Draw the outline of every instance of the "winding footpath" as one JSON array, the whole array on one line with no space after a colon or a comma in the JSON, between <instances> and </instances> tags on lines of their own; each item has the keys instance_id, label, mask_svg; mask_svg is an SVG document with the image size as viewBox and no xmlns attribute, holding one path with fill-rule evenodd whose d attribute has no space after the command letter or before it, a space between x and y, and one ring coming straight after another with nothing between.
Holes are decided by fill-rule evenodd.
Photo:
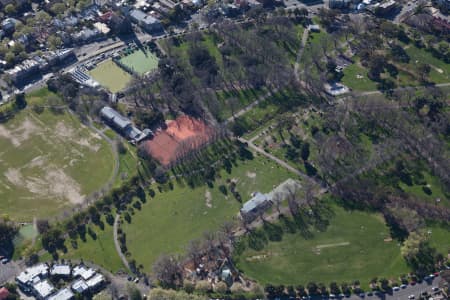
<instances>
[{"instance_id":1,"label":"winding footpath","mask_svg":"<svg viewBox=\"0 0 450 300\"><path fill-rule=\"evenodd\" d=\"M118 230L120 219L120 214L116 214L114 221L113 230L113 237L116 250L119 256L122 261L123 265L127 268L127 270L131 272L131 270L129 266L129 264L125 256L121 250L119 241L118 240Z\"/></svg>"}]
</instances>

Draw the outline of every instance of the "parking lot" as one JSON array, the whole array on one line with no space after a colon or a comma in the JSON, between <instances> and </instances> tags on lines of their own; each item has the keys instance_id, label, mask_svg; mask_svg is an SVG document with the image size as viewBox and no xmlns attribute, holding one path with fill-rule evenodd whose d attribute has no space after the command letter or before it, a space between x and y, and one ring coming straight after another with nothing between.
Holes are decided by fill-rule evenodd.
<instances>
[{"instance_id":1,"label":"parking lot","mask_svg":"<svg viewBox=\"0 0 450 300\"><path fill-rule=\"evenodd\" d=\"M20 268L16 262L10 262L3 264L0 263L0 285L5 283L6 282L14 280L14 279L20 272Z\"/></svg>"}]
</instances>

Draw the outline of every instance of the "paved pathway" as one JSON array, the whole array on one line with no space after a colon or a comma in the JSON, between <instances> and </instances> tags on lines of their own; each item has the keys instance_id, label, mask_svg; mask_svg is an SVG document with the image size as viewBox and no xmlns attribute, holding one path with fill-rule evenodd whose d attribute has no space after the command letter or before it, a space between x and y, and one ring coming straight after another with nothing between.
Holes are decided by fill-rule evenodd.
<instances>
[{"instance_id":1,"label":"paved pathway","mask_svg":"<svg viewBox=\"0 0 450 300\"><path fill-rule=\"evenodd\" d=\"M226 120L225 119L224 125L228 124L228 123L233 121L237 118L241 116L255 107L261 102L272 96L272 95L278 91L276 88L275 90L267 92L267 93L257 98L257 100L256 100L247 106L243 108L234 114Z\"/></svg>"},{"instance_id":2,"label":"paved pathway","mask_svg":"<svg viewBox=\"0 0 450 300\"><path fill-rule=\"evenodd\" d=\"M267 152L263 149L257 146L251 142L241 137L237 138L240 142L248 144L249 147L255 151L265 156L283 167L307 181L311 181L313 179L299 170L293 167L286 162Z\"/></svg>"},{"instance_id":3,"label":"paved pathway","mask_svg":"<svg viewBox=\"0 0 450 300\"><path fill-rule=\"evenodd\" d=\"M118 240L118 230L120 218L120 214L116 214L114 222L113 231L114 242L116 250L116 251L125 267L131 272L128 262L125 256L122 252L120 246L120 244Z\"/></svg>"},{"instance_id":4,"label":"paved pathway","mask_svg":"<svg viewBox=\"0 0 450 300\"><path fill-rule=\"evenodd\" d=\"M300 49L298 50L295 64L294 65L294 74L297 82L302 83L300 79L299 73L300 63L302 57L305 49L306 44L309 34L309 30L308 28L303 31L303 32Z\"/></svg>"},{"instance_id":5,"label":"paved pathway","mask_svg":"<svg viewBox=\"0 0 450 300\"><path fill-rule=\"evenodd\" d=\"M114 156L114 166L113 173L111 177L108 181L108 182L104 184L103 190L107 192L112 188L118 175L119 170L120 166L119 154L118 153L117 147L114 141L107 136L104 132L104 129L102 130L99 129L92 124L92 121L89 117L89 122L87 126L92 130L100 135L103 139L107 141L111 148Z\"/></svg>"}]
</instances>

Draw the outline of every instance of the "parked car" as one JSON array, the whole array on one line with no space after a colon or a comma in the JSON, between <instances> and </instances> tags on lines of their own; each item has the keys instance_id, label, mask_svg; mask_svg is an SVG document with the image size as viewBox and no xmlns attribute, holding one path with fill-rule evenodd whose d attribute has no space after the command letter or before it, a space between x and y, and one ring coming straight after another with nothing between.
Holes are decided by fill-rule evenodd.
<instances>
[{"instance_id":1,"label":"parked car","mask_svg":"<svg viewBox=\"0 0 450 300\"><path fill-rule=\"evenodd\" d=\"M9 261L9 259L7 258L3 258L2 260L1 258L1 263L4 264L8 263Z\"/></svg>"},{"instance_id":2,"label":"parked car","mask_svg":"<svg viewBox=\"0 0 450 300\"><path fill-rule=\"evenodd\" d=\"M415 296L414 295L410 295L409 297L408 295L408 299L415 299Z\"/></svg>"},{"instance_id":3,"label":"parked car","mask_svg":"<svg viewBox=\"0 0 450 300\"><path fill-rule=\"evenodd\" d=\"M435 292L439 291L439 288L437 287L432 287L432 290Z\"/></svg>"},{"instance_id":4,"label":"parked car","mask_svg":"<svg viewBox=\"0 0 450 300\"><path fill-rule=\"evenodd\" d=\"M397 286L395 286L391 289L393 289L393 291L398 291L401 289Z\"/></svg>"}]
</instances>

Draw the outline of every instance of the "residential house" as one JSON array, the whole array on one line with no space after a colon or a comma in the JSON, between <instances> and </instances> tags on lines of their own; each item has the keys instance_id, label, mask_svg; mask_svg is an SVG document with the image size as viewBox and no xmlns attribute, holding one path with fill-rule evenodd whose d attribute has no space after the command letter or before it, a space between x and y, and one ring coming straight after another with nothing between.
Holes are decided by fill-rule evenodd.
<instances>
[{"instance_id":1,"label":"residential house","mask_svg":"<svg viewBox=\"0 0 450 300\"><path fill-rule=\"evenodd\" d=\"M70 290L71 289L66 288L62 289L55 294L48 298L48 300L70 300L74 298L74 293Z\"/></svg>"},{"instance_id":2,"label":"residential house","mask_svg":"<svg viewBox=\"0 0 450 300\"><path fill-rule=\"evenodd\" d=\"M65 277L67 278L71 276L71 269L70 265L60 264L56 264L54 265L53 265L50 271L50 275L60 277Z\"/></svg>"},{"instance_id":3,"label":"residential house","mask_svg":"<svg viewBox=\"0 0 450 300\"><path fill-rule=\"evenodd\" d=\"M39 63L34 60L26 59L28 60L23 61L21 64L16 66L12 69L6 70L5 72L10 79L11 79L14 84L18 84L22 83L25 79L35 74L39 71Z\"/></svg>"},{"instance_id":4,"label":"residential house","mask_svg":"<svg viewBox=\"0 0 450 300\"><path fill-rule=\"evenodd\" d=\"M72 284L71 289L75 292L79 294L84 294L89 288L84 279L79 279Z\"/></svg>"},{"instance_id":5,"label":"residential house","mask_svg":"<svg viewBox=\"0 0 450 300\"><path fill-rule=\"evenodd\" d=\"M85 28L80 31L77 32L72 36L75 41L79 43L86 43L94 41L99 39L102 38L102 34L98 29L94 28L94 29Z\"/></svg>"},{"instance_id":6,"label":"residential house","mask_svg":"<svg viewBox=\"0 0 450 300\"><path fill-rule=\"evenodd\" d=\"M81 265L80 265L73 268L73 272L72 274L75 278L79 277L83 279L83 280L87 280L94 276L96 273L96 271L91 268L86 268L85 266Z\"/></svg>"},{"instance_id":7,"label":"residential house","mask_svg":"<svg viewBox=\"0 0 450 300\"><path fill-rule=\"evenodd\" d=\"M105 279L103 275L101 274L96 274L96 275L87 281L86 282L86 283L89 288L91 292L95 292L101 289L105 283Z\"/></svg>"},{"instance_id":8,"label":"residential house","mask_svg":"<svg viewBox=\"0 0 450 300\"><path fill-rule=\"evenodd\" d=\"M254 220L258 215L259 213L264 211L272 205L272 202L270 198L265 194L259 193L261 192L257 192L255 193L254 193L252 198L244 204L240 211L241 216L245 219L245 220L250 221Z\"/></svg>"},{"instance_id":9,"label":"residential house","mask_svg":"<svg viewBox=\"0 0 450 300\"><path fill-rule=\"evenodd\" d=\"M2 30L6 33L9 34L15 31L15 28L18 22L20 22L16 19L12 18L6 18L6 19L2 21L1 26L2 26Z\"/></svg>"},{"instance_id":10,"label":"residential house","mask_svg":"<svg viewBox=\"0 0 450 300\"><path fill-rule=\"evenodd\" d=\"M46 300L55 290L55 289L51 283L46 279L47 280L39 281L32 285L33 292L37 299L42 300Z\"/></svg>"},{"instance_id":11,"label":"residential house","mask_svg":"<svg viewBox=\"0 0 450 300\"><path fill-rule=\"evenodd\" d=\"M139 10L136 10L136 9L129 12L129 15L132 21L136 23L140 26L146 31L150 33L155 32L162 31L162 25L160 21L152 16L145 13Z\"/></svg>"},{"instance_id":12,"label":"residential house","mask_svg":"<svg viewBox=\"0 0 450 300\"><path fill-rule=\"evenodd\" d=\"M17 276L16 279L18 286L26 291L29 291L29 286L37 279L39 280L47 278L48 274L48 266L45 264L41 264L28 268Z\"/></svg>"}]
</instances>

